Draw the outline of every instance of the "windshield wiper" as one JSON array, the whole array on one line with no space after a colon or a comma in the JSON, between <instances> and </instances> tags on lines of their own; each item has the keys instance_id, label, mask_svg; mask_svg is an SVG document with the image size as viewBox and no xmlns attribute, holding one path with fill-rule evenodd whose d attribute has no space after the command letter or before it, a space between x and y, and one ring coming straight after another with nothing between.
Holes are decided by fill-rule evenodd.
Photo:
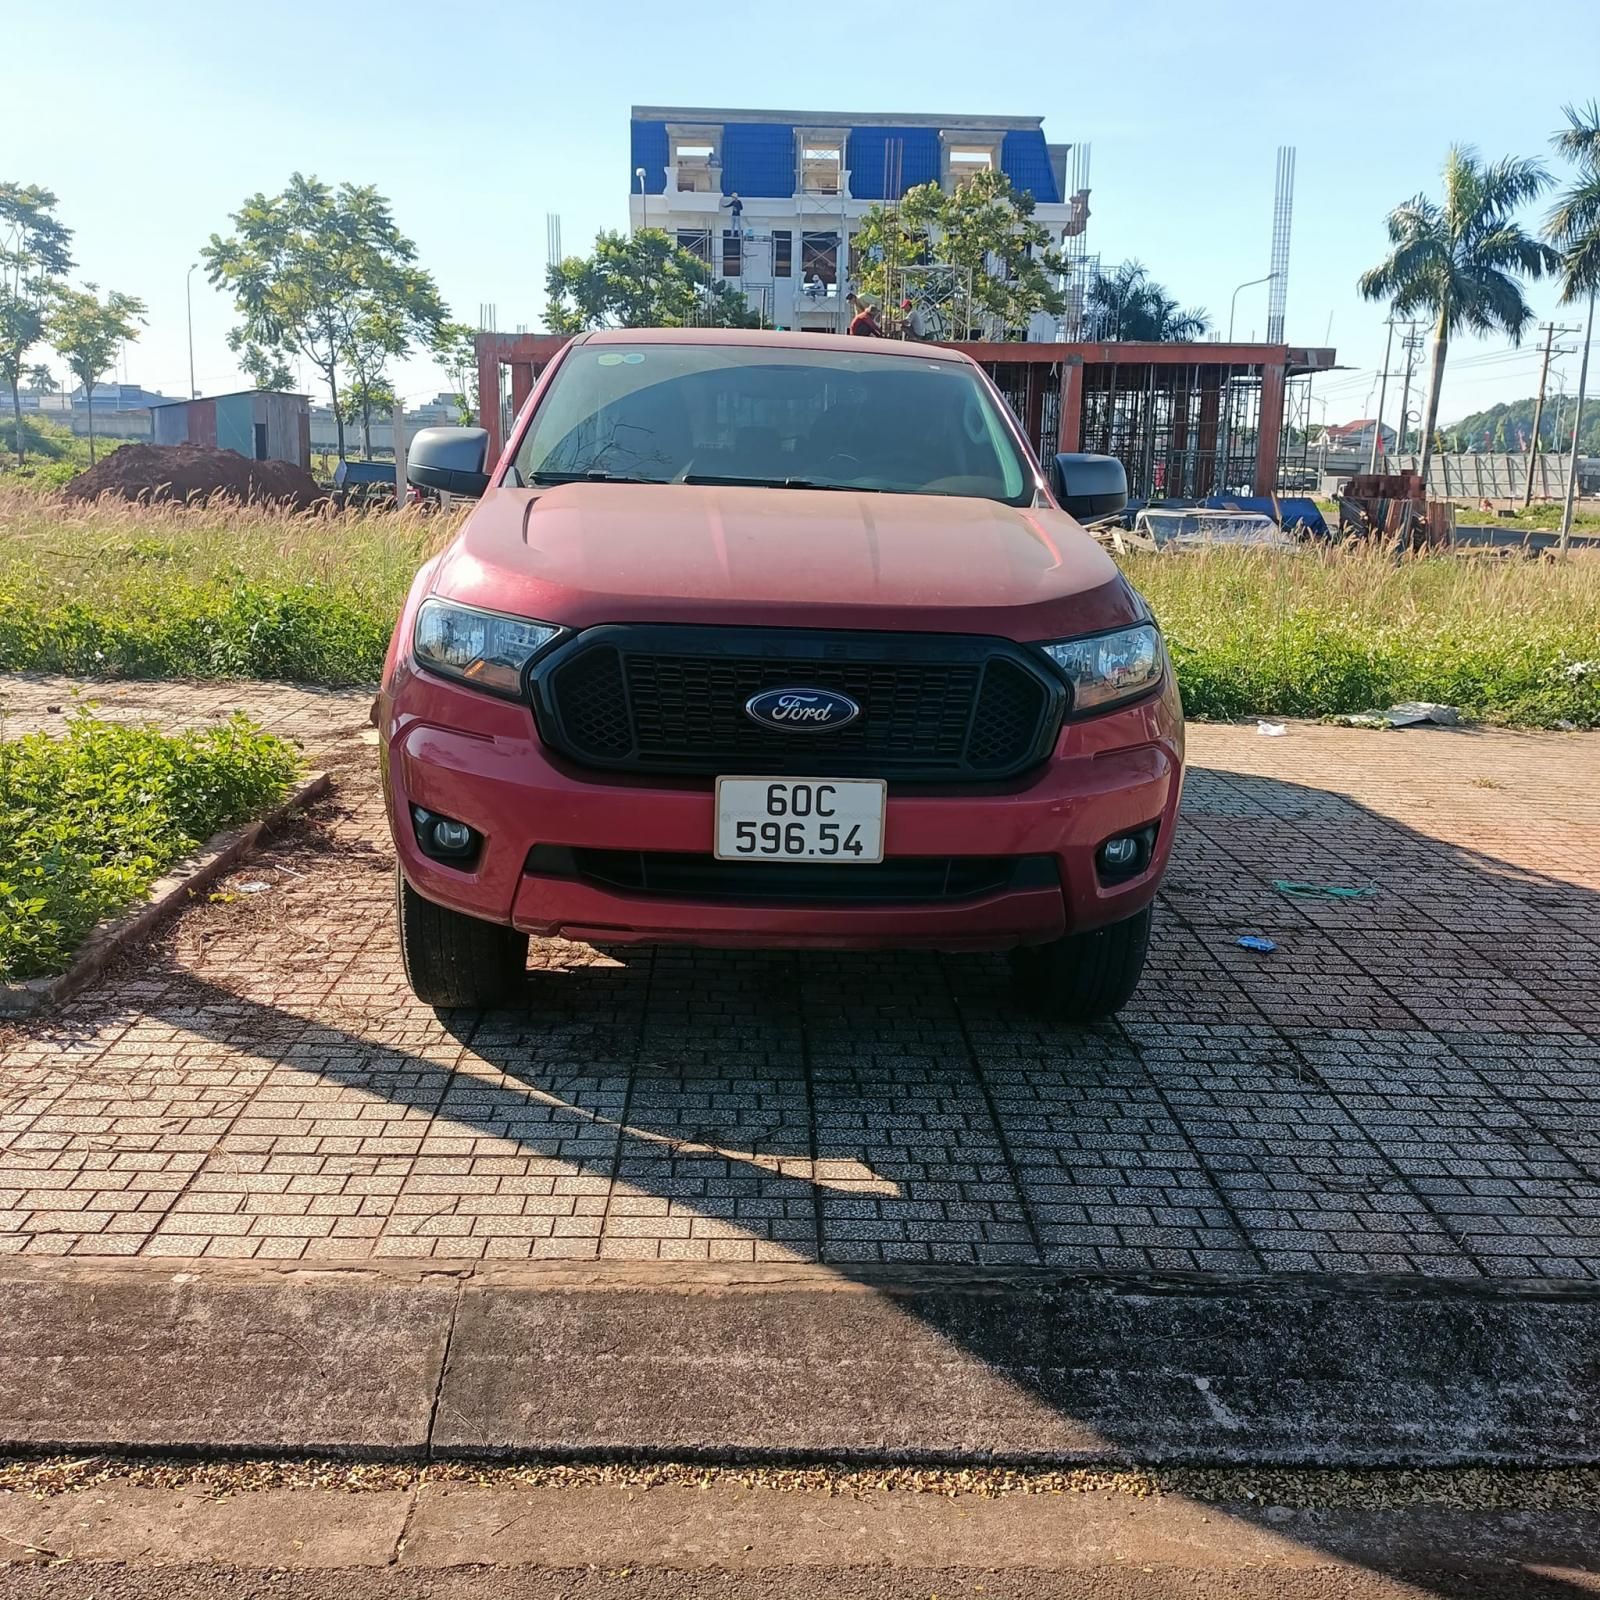
<instances>
[{"instance_id":1,"label":"windshield wiper","mask_svg":"<svg viewBox=\"0 0 1600 1600\"><path fill-rule=\"evenodd\" d=\"M764 478L698 473L688 473L674 480L688 485L753 487L783 489L830 491L852 493L878 493L886 491L870 486L818 481L802 477Z\"/></svg>"},{"instance_id":2,"label":"windshield wiper","mask_svg":"<svg viewBox=\"0 0 1600 1600\"><path fill-rule=\"evenodd\" d=\"M533 486L552 486L578 482L593 482L639 484L658 484L666 480L641 477L624 473L616 473L598 469L578 472L559 472L541 471L530 474L528 482Z\"/></svg>"}]
</instances>

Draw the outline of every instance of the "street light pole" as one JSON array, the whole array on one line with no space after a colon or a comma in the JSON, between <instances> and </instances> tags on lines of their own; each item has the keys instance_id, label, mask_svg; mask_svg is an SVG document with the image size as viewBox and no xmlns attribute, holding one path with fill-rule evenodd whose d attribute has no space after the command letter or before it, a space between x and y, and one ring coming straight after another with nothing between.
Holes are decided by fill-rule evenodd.
<instances>
[{"instance_id":1,"label":"street light pole","mask_svg":"<svg viewBox=\"0 0 1600 1600\"><path fill-rule=\"evenodd\" d=\"M194 358L191 284L192 274L199 263L193 263L186 274L186 316L188 332L189 382L190 399L197 398L194 376Z\"/></svg>"},{"instance_id":2,"label":"street light pole","mask_svg":"<svg viewBox=\"0 0 1600 1600\"><path fill-rule=\"evenodd\" d=\"M635 169L635 176L638 183L638 189L640 200L640 220L637 228L643 228L647 226L647 199L645 185L647 173L645 167L641 166Z\"/></svg>"},{"instance_id":3,"label":"street light pole","mask_svg":"<svg viewBox=\"0 0 1600 1600\"><path fill-rule=\"evenodd\" d=\"M1274 271L1262 277L1242 283L1234 290L1230 304L1230 311L1228 341L1231 345L1233 338L1236 305L1238 293L1245 288L1259 285L1273 280L1278 274Z\"/></svg>"}]
</instances>

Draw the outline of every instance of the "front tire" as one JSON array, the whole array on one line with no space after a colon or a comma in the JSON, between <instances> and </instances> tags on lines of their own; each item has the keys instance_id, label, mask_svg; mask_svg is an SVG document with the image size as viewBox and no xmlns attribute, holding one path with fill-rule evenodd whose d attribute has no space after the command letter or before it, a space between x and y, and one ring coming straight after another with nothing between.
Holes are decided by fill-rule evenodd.
<instances>
[{"instance_id":1,"label":"front tire","mask_svg":"<svg viewBox=\"0 0 1600 1600\"><path fill-rule=\"evenodd\" d=\"M397 917L404 974L419 1000L437 1009L501 1007L514 1001L524 985L529 937L510 927L473 918L425 900L397 870Z\"/></svg>"},{"instance_id":2,"label":"front tire","mask_svg":"<svg viewBox=\"0 0 1600 1600\"><path fill-rule=\"evenodd\" d=\"M1019 984L1027 1001L1055 1021L1079 1025L1110 1018L1128 1002L1138 985L1147 954L1153 911L1149 906L1131 918L1089 932L1067 935L1046 945L1014 951L1013 963Z\"/></svg>"}]
</instances>

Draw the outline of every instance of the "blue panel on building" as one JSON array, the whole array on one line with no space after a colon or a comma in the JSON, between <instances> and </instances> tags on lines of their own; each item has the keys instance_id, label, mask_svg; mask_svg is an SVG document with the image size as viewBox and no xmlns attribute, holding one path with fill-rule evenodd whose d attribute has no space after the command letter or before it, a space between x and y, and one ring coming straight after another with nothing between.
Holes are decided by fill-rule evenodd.
<instances>
[{"instance_id":1,"label":"blue panel on building","mask_svg":"<svg viewBox=\"0 0 1600 1600\"><path fill-rule=\"evenodd\" d=\"M646 175L644 182L645 193L660 194L665 192L667 167L670 157L666 121L633 120L631 124L631 143L632 159L629 176L629 184L631 192L638 192L637 168L644 167Z\"/></svg>"},{"instance_id":2,"label":"blue panel on building","mask_svg":"<svg viewBox=\"0 0 1600 1600\"><path fill-rule=\"evenodd\" d=\"M850 185L852 197L868 200L899 199L905 190L940 178L941 151L938 129L929 127L862 127L849 131L846 163L851 173ZM893 164L898 157L900 194L886 194L885 184L893 185ZM898 142L898 150L891 148L893 142Z\"/></svg>"},{"instance_id":3,"label":"blue panel on building","mask_svg":"<svg viewBox=\"0 0 1600 1600\"><path fill-rule=\"evenodd\" d=\"M218 448L232 450L248 458L254 458L254 439L255 393L247 392L219 397L216 401L216 443Z\"/></svg>"},{"instance_id":4,"label":"blue panel on building","mask_svg":"<svg viewBox=\"0 0 1600 1600\"><path fill-rule=\"evenodd\" d=\"M727 123L723 129L721 151L724 194L738 193L742 197L764 197L785 198L794 195L797 185L795 130L791 125Z\"/></svg>"},{"instance_id":5,"label":"blue panel on building","mask_svg":"<svg viewBox=\"0 0 1600 1600\"><path fill-rule=\"evenodd\" d=\"M1016 189L1030 193L1039 203L1058 203L1061 199L1042 130L1012 130L1004 134L1001 160L1002 170Z\"/></svg>"}]
</instances>

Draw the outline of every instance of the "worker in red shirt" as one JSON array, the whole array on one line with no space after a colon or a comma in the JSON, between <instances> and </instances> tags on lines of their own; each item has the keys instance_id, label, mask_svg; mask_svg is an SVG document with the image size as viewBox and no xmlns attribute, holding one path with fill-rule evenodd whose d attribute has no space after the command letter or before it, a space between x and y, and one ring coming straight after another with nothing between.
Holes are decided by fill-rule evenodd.
<instances>
[{"instance_id":1,"label":"worker in red shirt","mask_svg":"<svg viewBox=\"0 0 1600 1600\"><path fill-rule=\"evenodd\" d=\"M882 330L876 320L873 307L852 291L847 297L847 303L851 306L854 313L847 330L851 336L882 337Z\"/></svg>"}]
</instances>

